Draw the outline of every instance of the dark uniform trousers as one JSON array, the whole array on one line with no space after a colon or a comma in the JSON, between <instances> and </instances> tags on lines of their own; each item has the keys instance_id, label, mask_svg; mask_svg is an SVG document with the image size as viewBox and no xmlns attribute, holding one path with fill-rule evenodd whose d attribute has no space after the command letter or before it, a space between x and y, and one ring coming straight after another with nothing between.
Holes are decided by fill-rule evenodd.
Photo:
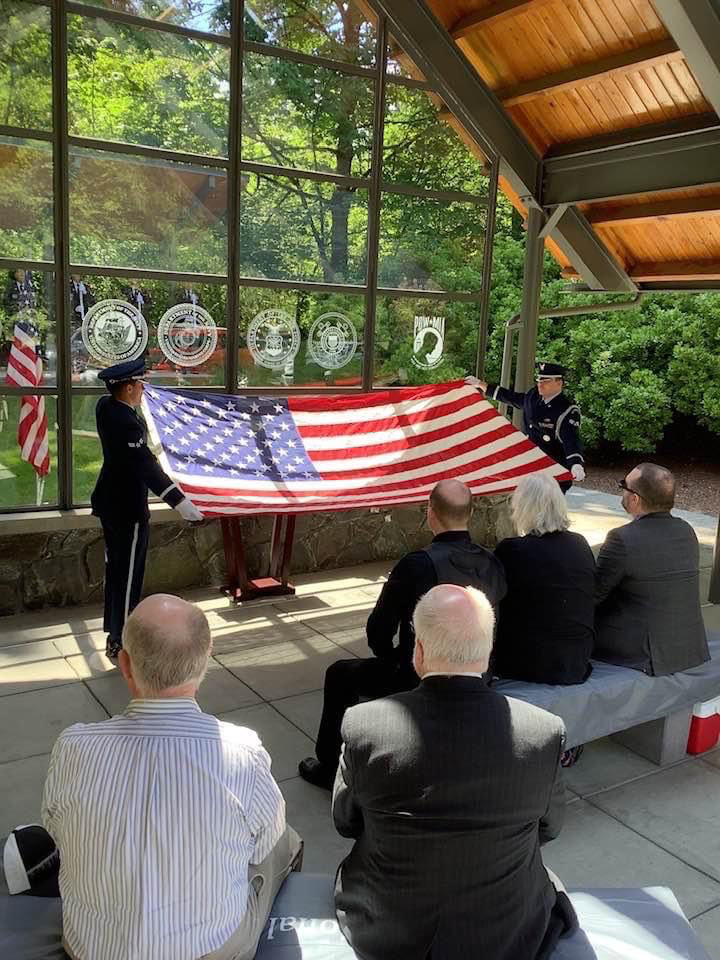
<instances>
[{"instance_id":1,"label":"dark uniform trousers","mask_svg":"<svg viewBox=\"0 0 720 960\"><path fill-rule=\"evenodd\" d=\"M484 591L495 610L507 590L503 567L491 551L473 543L467 531L452 531L437 535L428 548L408 554L394 567L369 619L367 627L368 643L375 654L373 658L340 660L329 667L325 676L323 709L316 742L316 758L330 769L337 766L341 748L341 725L345 711L363 700L376 699L412 689L420 682L412 666L414 639L411 620L416 603L428 590L440 583L474 586ZM393 637L399 629L399 647L394 646Z\"/></svg>"},{"instance_id":2,"label":"dark uniform trousers","mask_svg":"<svg viewBox=\"0 0 720 960\"><path fill-rule=\"evenodd\" d=\"M138 603L141 597L149 535L149 522L143 520L130 524L105 517L100 517L105 543L105 579L103 628L113 641L119 642L126 619Z\"/></svg>"},{"instance_id":3,"label":"dark uniform trousers","mask_svg":"<svg viewBox=\"0 0 720 960\"><path fill-rule=\"evenodd\" d=\"M569 470L576 464L584 466L584 459L579 434L581 419L579 408L562 392L547 401L540 396L538 389L534 387L526 392L518 392L492 384L487 385L487 396L492 399L512 406L523 411L523 429L530 440L534 443L548 456ZM565 481L559 484L565 494L571 487L573 482Z\"/></svg>"},{"instance_id":4,"label":"dark uniform trousers","mask_svg":"<svg viewBox=\"0 0 720 960\"><path fill-rule=\"evenodd\" d=\"M165 474L147 444L147 432L144 422L131 407L110 396L99 399L96 410L96 423L103 450L103 465L91 498L92 512L99 517L104 534L106 551L104 627L112 644L120 646L125 619L139 601L142 589L149 531L148 491L150 490L174 508L184 497L172 479Z\"/></svg>"}]
</instances>

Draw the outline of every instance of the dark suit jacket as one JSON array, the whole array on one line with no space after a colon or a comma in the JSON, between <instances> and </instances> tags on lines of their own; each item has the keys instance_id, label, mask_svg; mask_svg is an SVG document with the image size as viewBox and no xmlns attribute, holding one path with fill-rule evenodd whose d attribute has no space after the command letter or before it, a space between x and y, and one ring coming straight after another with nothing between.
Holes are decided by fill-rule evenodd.
<instances>
[{"instance_id":1,"label":"dark suit jacket","mask_svg":"<svg viewBox=\"0 0 720 960\"><path fill-rule=\"evenodd\" d=\"M333 796L333 816L339 833L357 842L339 869L336 884L336 909L341 929L361 960L469 960L532 960L538 956L556 904L556 894L540 859L540 843L558 835L566 806L558 761L565 740L562 720L529 704L506 698L473 677L430 677L413 690L348 709L343 722L344 745Z\"/></svg>"},{"instance_id":2,"label":"dark suit jacket","mask_svg":"<svg viewBox=\"0 0 720 960\"><path fill-rule=\"evenodd\" d=\"M640 670L652 675L665 675L688 669L708 660L709 656L699 597L699 547L695 532L689 524L666 511L646 515L609 532L598 557L596 579L595 658Z\"/></svg>"},{"instance_id":3,"label":"dark suit jacket","mask_svg":"<svg viewBox=\"0 0 720 960\"><path fill-rule=\"evenodd\" d=\"M497 676L539 683L558 684L582 683L589 675L593 641L595 562L591 549L583 536L567 531L559 531L540 536L532 535L505 539L496 547L496 555L505 569L508 591L500 605L496 639L493 650L491 670Z\"/></svg>"}]
</instances>

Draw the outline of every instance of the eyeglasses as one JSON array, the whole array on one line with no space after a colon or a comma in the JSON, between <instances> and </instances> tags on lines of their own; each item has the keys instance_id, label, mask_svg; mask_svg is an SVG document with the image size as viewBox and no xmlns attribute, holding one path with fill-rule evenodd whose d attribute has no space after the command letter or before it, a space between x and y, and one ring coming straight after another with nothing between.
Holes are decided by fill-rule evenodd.
<instances>
[{"instance_id":1,"label":"eyeglasses","mask_svg":"<svg viewBox=\"0 0 720 960\"><path fill-rule=\"evenodd\" d=\"M625 478L624 478L617 483L619 489L624 491L629 492L639 497L641 496L639 493L628 486Z\"/></svg>"}]
</instances>

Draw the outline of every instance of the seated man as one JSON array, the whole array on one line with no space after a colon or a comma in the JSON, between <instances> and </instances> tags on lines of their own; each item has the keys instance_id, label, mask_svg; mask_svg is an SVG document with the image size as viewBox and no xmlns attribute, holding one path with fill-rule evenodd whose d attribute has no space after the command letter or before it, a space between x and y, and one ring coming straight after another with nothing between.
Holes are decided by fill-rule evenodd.
<instances>
[{"instance_id":1,"label":"seated man","mask_svg":"<svg viewBox=\"0 0 720 960\"><path fill-rule=\"evenodd\" d=\"M530 704L507 698L487 687L483 679L492 645L494 617L490 603L480 591L439 584L418 603L414 618L416 638L414 661L421 683L416 689L349 709L342 724L343 747L333 795L333 814L337 832L356 841L336 877L336 908L339 924L349 943L363 960L415 960L432 956L449 960L485 957L495 960L532 960L549 957L559 937L576 924L571 904L548 875L540 855L540 844L557 836L564 818L565 800L559 760L565 742L562 720Z\"/></svg>"},{"instance_id":2,"label":"seated man","mask_svg":"<svg viewBox=\"0 0 720 960\"><path fill-rule=\"evenodd\" d=\"M675 481L670 471L653 463L641 463L620 482L623 507L634 520L608 533L597 560L594 658L639 670L656 677L692 668L708 660L709 655L699 596L699 544L693 528L685 521L670 514L675 498Z\"/></svg>"},{"instance_id":3,"label":"seated man","mask_svg":"<svg viewBox=\"0 0 720 960\"><path fill-rule=\"evenodd\" d=\"M140 603L126 622L119 665L133 698L123 714L99 723L77 724L63 731L53 749L43 800L43 822L59 848L64 948L73 960L180 960L252 958L276 893L301 851L301 841L285 822L285 802L270 772L270 760L255 732L202 713L194 697L206 670L212 643L206 616L195 606L173 596L155 595Z\"/></svg>"},{"instance_id":4,"label":"seated man","mask_svg":"<svg viewBox=\"0 0 720 960\"><path fill-rule=\"evenodd\" d=\"M451 583L462 586L471 585L483 590L495 608L506 592L504 570L492 552L472 542L468 529L472 508L472 494L465 484L457 480L444 480L435 485L431 493L427 509L427 525L435 536L427 548L407 554L393 567L367 623L367 639L374 658L340 660L330 666L325 675L323 710L316 742L316 758L309 757L299 763L299 773L305 780L328 790L332 789L341 746L340 727L345 710L365 698L381 697L412 688L419 682L412 665L413 642L412 614L418 599L438 583ZM398 646L393 642L398 633Z\"/></svg>"}]
</instances>

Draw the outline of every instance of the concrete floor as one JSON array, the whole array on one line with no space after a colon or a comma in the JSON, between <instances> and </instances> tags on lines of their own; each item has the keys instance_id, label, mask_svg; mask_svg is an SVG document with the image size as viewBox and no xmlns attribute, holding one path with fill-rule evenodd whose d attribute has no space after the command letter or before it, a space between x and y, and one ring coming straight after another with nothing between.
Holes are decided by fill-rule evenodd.
<instances>
[{"instance_id":1,"label":"concrete floor","mask_svg":"<svg viewBox=\"0 0 720 960\"><path fill-rule=\"evenodd\" d=\"M273 771L286 797L289 819L306 841L305 870L332 873L350 845L332 829L327 793L306 784L297 775L297 760L311 754L320 710L324 669L338 657L366 655L363 627L390 565L371 565L296 578L297 597L238 610L212 590L188 593L207 613L214 636L214 658L198 699L204 710L257 730L273 759ZM546 862L571 887L671 886L713 959L720 960L720 749L662 770L608 739L588 744L580 763L568 773L568 817L562 835L543 849ZM101 654L105 640L98 606L40 612L0 620L0 837L17 824L37 821L50 750L60 730L73 723L101 720L122 710L128 699L123 680ZM616 497L575 489L569 497L574 529L585 534L592 545L602 542L606 531L624 520ZM707 596L716 520L697 514L688 516L702 541L702 598ZM704 604L707 626L720 630L720 608Z\"/></svg>"}]
</instances>

